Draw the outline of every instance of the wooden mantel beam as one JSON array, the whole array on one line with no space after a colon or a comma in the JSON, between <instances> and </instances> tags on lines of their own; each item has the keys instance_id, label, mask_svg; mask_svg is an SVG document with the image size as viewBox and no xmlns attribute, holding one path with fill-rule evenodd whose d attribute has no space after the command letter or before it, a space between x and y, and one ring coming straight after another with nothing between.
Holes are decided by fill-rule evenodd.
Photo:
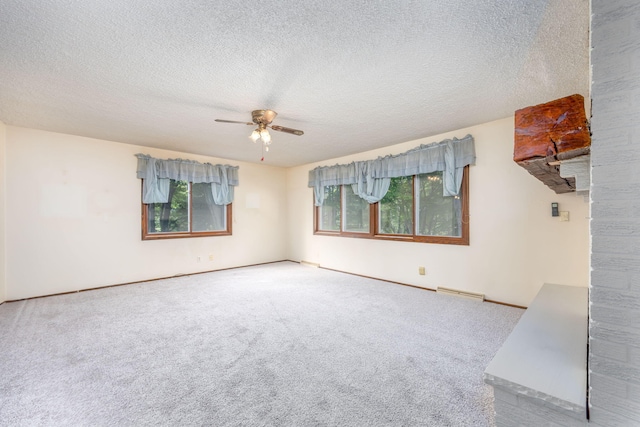
<instances>
[{"instance_id":1,"label":"wooden mantel beam","mask_svg":"<svg viewBox=\"0 0 640 427\"><path fill-rule=\"evenodd\" d=\"M575 180L571 178L564 178L560 176L558 162L589 154L591 141L589 127L584 108L584 99L580 94L576 94L546 103L520 109L515 112L514 161L557 193L563 193L575 191Z\"/></svg>"}]
</instances>

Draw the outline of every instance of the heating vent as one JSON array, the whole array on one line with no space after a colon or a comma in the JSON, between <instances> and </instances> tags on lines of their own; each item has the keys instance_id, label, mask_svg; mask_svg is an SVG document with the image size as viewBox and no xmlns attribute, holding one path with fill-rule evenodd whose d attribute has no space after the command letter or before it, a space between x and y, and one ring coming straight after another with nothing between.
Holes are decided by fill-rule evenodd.
<instances>
[{"instance_id":1,"label":"heating vent","mask_svg":"<svg viewBox=\"0 0 640 427\"><path fill-rule=\"evenodd\" d=\"M471 292L442 287L437 287L437 292L443 294L451 295L468 298L473 299L479 301L484 301L484 294L475 293Z\"/></svg>"}]
</instances>

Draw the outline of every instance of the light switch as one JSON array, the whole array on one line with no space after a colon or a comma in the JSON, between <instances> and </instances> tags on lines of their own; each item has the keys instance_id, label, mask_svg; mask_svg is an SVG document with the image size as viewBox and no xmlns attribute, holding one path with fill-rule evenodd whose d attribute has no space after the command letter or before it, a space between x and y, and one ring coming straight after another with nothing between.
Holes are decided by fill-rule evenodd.
<instances>
[{"instance_id":1,"label":"light switch","mask_svg":"<svg viewBox=\"0 0 640 427\"><path fill-rule=\"evenodd\" d=\"M569 211L560 211L560 221L569 221Z\"/></svg>"}]
</instances>

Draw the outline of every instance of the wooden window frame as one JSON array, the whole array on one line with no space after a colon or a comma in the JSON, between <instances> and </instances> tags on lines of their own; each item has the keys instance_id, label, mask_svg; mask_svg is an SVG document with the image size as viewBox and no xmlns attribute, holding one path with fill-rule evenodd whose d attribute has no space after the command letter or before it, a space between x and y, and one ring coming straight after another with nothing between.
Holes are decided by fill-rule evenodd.
<instances>
[{"instance_id":1,"label":"wooden window frame","mask_svg":"<svg viewBox=\"0 0 640 427\"><path fill-rule=\"evenodd\" d=\"M201 237L224 236L232 235L232 204L228 204L226 207L226 229L224 230L192 232L194 231L180 232L162 232L148 233L148 211L149 205L147 204L141 203L142 209L141 220L142 240L160 240L165 239L188 238ZM193 215L191 191L192 191L192 183L188 181L189 195L189 225L192 226L193 222ZM142 199L142 190L141 192L141 201Z\"/></svg>"},{"instance_id":2,"label":"wooden window frame","mask_svg":"<svg viewBox=\"0 0 640 427\"><path fill-rule=\"evenodd\" d=\"M426 243L460 245L464 245L468 246L470 244L469 231L469 166L465 166L464 170L460 193L460 197L462 205L461 237L443 236L427 236L417 235L415 230L416 216L415 175L413 178L413 204L412 208L413 216L413 234L409 235L383 234L378 232L379 223L378 222L378 203L374 203L370 205L370 229L368 233L362 232L347 232L343 231L343 227L344 215L342 203L342 192L340 198L341 202L341 210L339 231L328 231L319 229L319 207L314 206L313 234L317 235L384 240ZM341 193L343 186L340 186Z\"/></svg>"}]
</instances>

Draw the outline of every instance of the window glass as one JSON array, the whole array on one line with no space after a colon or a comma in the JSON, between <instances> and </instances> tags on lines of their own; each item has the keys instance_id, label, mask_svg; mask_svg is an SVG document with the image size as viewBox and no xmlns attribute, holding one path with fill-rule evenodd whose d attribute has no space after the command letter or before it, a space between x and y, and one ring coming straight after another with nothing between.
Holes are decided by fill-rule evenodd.
<instances>
[{"instance_id":1,"label":"window glass","mask_svg":"<svg viewBox=\"0 0 640 427\"><path fill-rule=\"evenodd\" d=\"M443 173L439 172L403 177L391 178L389 189L382 200L376 203L370 204L353 193L352 185L334 186L324 187L325 199L323 206L314 208L314 234L385 240L395 240L442 244L469 245L469 205L468 201L469 183L469 167L465 167L459 195L452 197L443 197Z\"/></svg>"},{"instance_id":2,"label":"window glass","mask_svg":"<svg viewBox=\"0 0 640 427\"><path fill-rule=\"evenodd\" d=\"M226 230L226 206L214 204L210 183L192 183L192 207L193 211L192 216L192 232L213 231Z\"/></svg>"},{"instance_id":3,"label":"window glass","mask_svg":"<svg viewBox=\"0 0 640 427\"><path fill-rule=\"evenodd\" d=\"M343 193L344 219L344 231L353 232L364 232L368 233L370 230L370 210L369 203L354 193L350 185L344 185L342 193Z\"/></svg>"},{"instance_id":4,"label":"window glass","mask_svg":"<svg viewBox=\"0 0 640 427\"><path fill-rule=\"evenodd\" d=\"M215 205L210 183L190 183L186 181L179 181L171 180L169 188L169 199L168 203L142 204L143 212L143 225L142 236L143 240L152 239L163 239L225 235L232 235L230 220L232 214L231 205Z\"/></svg>"},{"instance_id":5,"label":"window glass","mask_svg":"<svg viewBox=\"0 0 640 427\"><path fill-rule=\"evenodd\" d=\"M189 230L189 213L188 209L189 203L189 199L188 182L171 180L170 182L169 197L168 203L157 203L148 205L148 218L147 233L153 233L184 232Z\"/></svg>"},{"instance_id":6,"label":"window glass","mask_svg":"<svg viewBox=\"0 0 640 427\"><path fill-rule=\"evenodd\" d=\"M384 234L390 234L413 235L413 176L401 177L391 179L389 190L384 197L379 203L378 207L379 217L379 233Z\"/></svg>"},{"instance_id":7,"label":"window glass","mask_svg":"<svg viewBox=\"0 0 640 427\"><path fill-rule=\"evenodd\" d=\"M340 186L324 186L324 193L325 199L323 204L320 208L319 223L318 225L320 230L329 231L340 231L340 217L341 213Z\"/></svg>"},{"instance_id":8,"label":"window glass","mask_svg":"<svg viewBox=\"0 0 640 427\"><path fill-rule=\"evenodd\" d=\"M461 237L461 201L458 196L452 197L443 197L442 172L432 172L434 173L416 175L416 209L418 221L416 228L416 234L424 236L442 236Z\"/></svg>"}]
</instances>

